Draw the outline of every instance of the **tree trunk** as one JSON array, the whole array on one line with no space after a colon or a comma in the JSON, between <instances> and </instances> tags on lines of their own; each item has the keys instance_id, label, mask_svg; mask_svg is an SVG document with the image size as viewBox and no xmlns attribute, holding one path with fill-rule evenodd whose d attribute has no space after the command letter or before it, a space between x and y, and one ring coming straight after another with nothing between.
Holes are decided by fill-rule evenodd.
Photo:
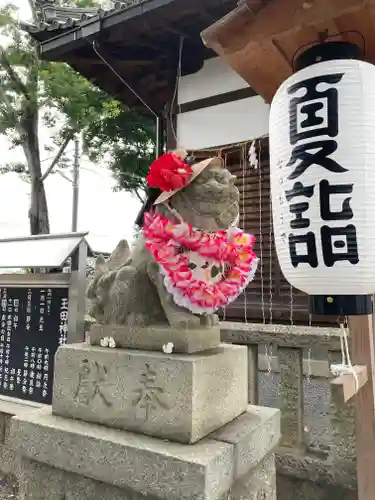
<instances>
[{"instance_id":1,"label":"tree trunk","mask_svg":"<svg viewBox=\"0 0 375 500\"><path fill-rule=\"evenodd\" d=\"M30 175L31 185L31 199L29 213L29 219L31 235L44 234L49 234L50 230L48 210L46 194L42 178L42 174L38 134L38 111L34 112L26 113L21 122L21 128L22 146L27 160L28 170Z\"/></svg>"},{"instance_id":2,"label":"tree trunk","mask_svg":"<svg viewBox=\"0 0 375 500\"><path fill-rule=\"evenodd\" d=\"M31 235L44 234L49 234L50 230L49 222L48 209L46 195L45 191L44 184L40 179L31 179L31 201L30 205L29 214L30 231Z\"/></svg>"}]
</instances>

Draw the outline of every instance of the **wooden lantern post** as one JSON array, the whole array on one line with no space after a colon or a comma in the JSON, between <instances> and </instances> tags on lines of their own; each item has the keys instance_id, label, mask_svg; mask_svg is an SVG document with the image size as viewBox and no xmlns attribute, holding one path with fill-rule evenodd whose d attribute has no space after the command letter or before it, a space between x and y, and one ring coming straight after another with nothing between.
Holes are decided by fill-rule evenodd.
<instances>
[{"instance_id":1,"label":"wooden lantern post","mask_svg":"<svg viewBox=\"0 0 375 500\"><path fill-rule=\"evenodd\" d=\"M343 398L346 402L352 399L355 408L356 430L357 468L358 492L358 500L370 500L375 498L375 379L375 352L373 316L349 316L349 323L351 351L351 357L353 364L353 369L357 376L357 381L352 373L343 374L331 381L332 385L341 386Z\"/></svg>"},{"instance_id":2,"label":"wooden lantern post","mask_svg":"<svg viewBox=\"0 0 375 500\"><path fill-rule=\"evenodd\" d=\"M354 316L349 318L349 327L351 334L351 355L353 364L366 367L368 380L358 391L358 393L354 395L353 400L355 407L356 430L357 466L358 488L358 500L370 500L375 498L375 388L375 360L374 329L373 316Z\"/></svg>"},{"instance_id":3,"label":"wooden lantern post","mask_svg":"<svg viewBox=\"0 0 375 500\"><path fill-rule=\"evenodd\" d=\"M345 41L360 45L365 53L365 60L375 64L375 0L273 0L243 0L231 13L208 28L201 34L205 44L226 60L229 64L266 102L270 103L277 89L294 71L295 56L301 47L321 42L328 37L332 41ZM342 387L344 401L352 399L356 409L356 430L358 493L358 500L375 500L375 352L373 315L349 316L350 342L350 354L356 377L351 373L342 374L331 382Z\"/></svg>"}]
</instances>

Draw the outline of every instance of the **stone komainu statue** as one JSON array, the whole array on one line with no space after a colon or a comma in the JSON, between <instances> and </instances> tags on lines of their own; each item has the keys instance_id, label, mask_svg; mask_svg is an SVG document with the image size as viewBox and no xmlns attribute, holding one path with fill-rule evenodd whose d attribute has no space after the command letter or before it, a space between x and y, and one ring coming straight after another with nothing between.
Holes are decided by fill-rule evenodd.
<instances>
[{"instance_id":1,"label":"stone komainu statue","mask_svg":"<svg viewBox=\"0 0 375 500\"><path fill-rule=\"evenodd\" d=\"M98 323L134 326L169 325L175 328L196 328L204 326L209 327L217 323L217 316L213 314L194 314L186 308L176 304L175 300L165 287L165 281L159 265L147 248L145 238L141 235L132 252L126 241L121 241L107 261L101 256L97 257L94 277L88 287L87 295L91 305L89 313ZM238 219L239 207L239 193L234 183L235 177L223 166L221 161L217 158L207 162L207 167L199 169L199 173L184 188L164 197L164 202L155 206L155 212L176 223L183 221L205 233L226 230Z\"/></svg>"}]
</instances>

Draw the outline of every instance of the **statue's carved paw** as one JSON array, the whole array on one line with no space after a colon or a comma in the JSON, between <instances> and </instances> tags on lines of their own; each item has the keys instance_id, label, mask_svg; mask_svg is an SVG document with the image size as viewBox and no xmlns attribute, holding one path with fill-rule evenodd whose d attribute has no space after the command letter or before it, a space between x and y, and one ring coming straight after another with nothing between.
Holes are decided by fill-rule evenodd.
<instances>
[{"instance_id":1,"label":"statue's carved paw","mask_svg":"<svg viewBox=\"0 0 375 500\"><path fill-rule=\"evenodd\" d=\"M209 315L205 315L201 316L200 321L201 319L201 326L205 327L210 328L219 324L219 319L218 315L214 314L207 314Z\"/></svg>"},{"instance_id":2,"label":"statue's carved paw","mask_svg":"<svg viewBox=\"0 0 375 500\"><path fill-rule=\"evenodd\" d=\"M219 325L219 316L216 314L212 314L211 316L210 314L212 325L212 326L216 326Z\"/></svg>"},{"instance_id":3,"label":"statue's carved paw","mask_svg":"<svg viewBox=\"0 0 375 500\"><path fill-rule=\"evenodd\" d=\"M172 327L179 328L187 329L192 328L199 328L201 325L200 317L196 316L192 314L183 312L180 312L173 315L173 319L169 315L169 321Z\"/></svg>"}]
</instances>

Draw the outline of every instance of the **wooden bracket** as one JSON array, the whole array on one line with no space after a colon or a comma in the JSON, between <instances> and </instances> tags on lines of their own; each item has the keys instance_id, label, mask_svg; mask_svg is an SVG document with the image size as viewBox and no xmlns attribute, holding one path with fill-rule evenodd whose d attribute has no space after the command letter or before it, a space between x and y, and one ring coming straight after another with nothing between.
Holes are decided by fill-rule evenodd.
<instances>
[{"instance_id":1,"label":"wooden bracket","mask_svg":"<svg viewBox=\"0 0 375 500\"><path fill-rule=\"evenodd\" d=\"M346 373L339 375L336 379L331 380L331 384L337 386L342 386L343 396L344 401L346 402L352 398L368 381L368 377L367 366L363 365L353 365L353 370L357 376L357 383L353 373Z\"/></svg>"}]
</instances>

